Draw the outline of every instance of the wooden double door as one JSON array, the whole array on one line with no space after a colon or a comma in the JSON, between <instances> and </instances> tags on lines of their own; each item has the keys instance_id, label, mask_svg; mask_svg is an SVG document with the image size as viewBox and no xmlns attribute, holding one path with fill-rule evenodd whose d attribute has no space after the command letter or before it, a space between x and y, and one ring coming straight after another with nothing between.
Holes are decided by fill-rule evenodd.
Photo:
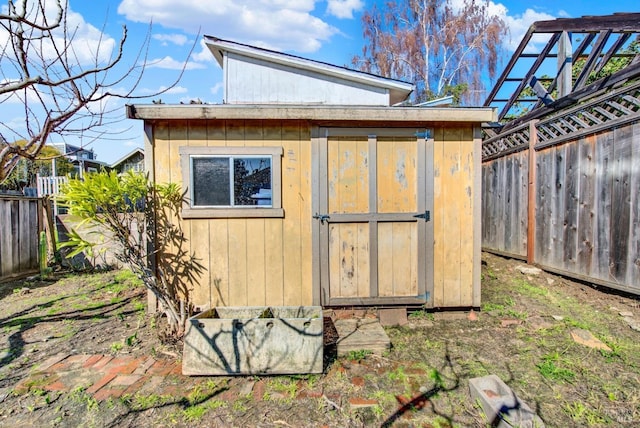
<instances>
[{"instance_id":1,"label":"wooden double door","mask_svg":"<svg viewBox=\"0 0 640 428\"><path fill-rule=\"evenodd\" d=\"M313 141L315 154L318 160L316 164L314 209L315 247L317 251L320 303L325 306L363 305L374 306L402 304L432 306L433 250L433 228L431 220L433 197L433 143L427 129L403 128L366 129L358 128L319 128Z\"/></svg>"}]
</instances>

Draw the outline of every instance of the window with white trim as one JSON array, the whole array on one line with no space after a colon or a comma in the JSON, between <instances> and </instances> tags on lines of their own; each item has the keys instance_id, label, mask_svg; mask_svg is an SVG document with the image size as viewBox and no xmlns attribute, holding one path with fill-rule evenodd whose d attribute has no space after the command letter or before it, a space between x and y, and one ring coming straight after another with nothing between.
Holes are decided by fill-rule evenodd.
<instances>
[{"instance_id":1,"label":"window with white trim","mask_svg":"<svg viewBox=\"0 0 640 428\"><path fill-rule=\"evenodd\" d=\"M281 167L282 147L188 147L180 147L180 152L183 175L183 185L188 189L187 200L182 213L184 218L231 217L280 217L284 215L281 205Z\"/></svg>"}]
</instances>

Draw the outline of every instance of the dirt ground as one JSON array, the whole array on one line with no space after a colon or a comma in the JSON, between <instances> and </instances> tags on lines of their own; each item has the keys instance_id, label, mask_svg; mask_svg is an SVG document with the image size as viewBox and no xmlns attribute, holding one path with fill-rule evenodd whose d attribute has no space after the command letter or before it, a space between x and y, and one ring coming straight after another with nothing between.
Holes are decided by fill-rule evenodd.
<instances>
[{"instance_id":1,"label":"dirt ground","mask_svg":"<svg viewBox=\"0 0 640 428\"><path fill-rule=\"evenodd\" d=\"M640 422L640 331L640 302L637 298L582 284L547 273L524 274L518 269L523 263L483 253L481 311L452 313L421 311L411 313L405 326L385 328L393 348L382 356L359 351L342 358L329 358L323 375L253 377L185 377L175 373L166 374L163 388L131 391L116 398L98 399L85 384L68 391L37 382L38 368L53 355L110 355L120 359L129 356L173 363L181 356L181 343L162 343L159 338L163 320L149 317L145 311L145 292L129 271L117 271L89 274L57 274L46 280L36 279L0 284L0 426L57 426L322 427L380 426L409 427L482 427L491 425L469 393L469 378L496 374L551 427L594 426L638 426Z\"/></svg>"}]
</instances>

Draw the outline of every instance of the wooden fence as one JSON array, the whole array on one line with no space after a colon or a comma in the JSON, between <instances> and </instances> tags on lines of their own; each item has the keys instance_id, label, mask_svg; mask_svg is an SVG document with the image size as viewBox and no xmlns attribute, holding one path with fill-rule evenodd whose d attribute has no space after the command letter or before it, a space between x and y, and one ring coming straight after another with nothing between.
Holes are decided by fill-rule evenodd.
<instances>
[{"instance_id":1,"label":"wooden fence","mask_svg":"<svg viewBox=\"0 0 640 428\"><path fill-rule=\"evenodd\" d=\"M601 127L593 132L582 132L572 138L565 138L557 144L539 144L541 122L533 122L517 131L528 139L528 144L497 156L488 156L482 167L483 191L483 246L486 250L526 260L547 270L640 295L640 114L634 114L630 119L607 128Z\"/></svg>"},{"instance_id":2,"label":"wooden fence","mask_svg":"<svg viewBox=\"0 0 640 428\"><path fill-rule=\"evenodd\" d=\"M39 235L43 228L42 214L43 210L41 199L24 197L4 196L0 195L0 282L39 271Z\"/></svg>"}]
</instances>

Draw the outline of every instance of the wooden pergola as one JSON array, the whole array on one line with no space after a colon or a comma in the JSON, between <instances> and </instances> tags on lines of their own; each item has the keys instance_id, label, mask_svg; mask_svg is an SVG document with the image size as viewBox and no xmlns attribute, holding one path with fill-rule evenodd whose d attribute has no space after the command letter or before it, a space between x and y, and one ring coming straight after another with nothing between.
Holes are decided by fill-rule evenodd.
<instances>
[{"instance_id":1,"label":"wooden pergola","mask_svg":"<svg viewBox=\"0 0 640 428\"><path fill-rule=\"evenodd\" d=\"M609 16L590 16L536 22L529 29L483 105L498 108L498 122L486 130L488 138L503 134L535 119L539 119L620 86L640 76L640 58L629 50L630 44L640 40L640 13L617 13ZM606 108L612 112L585 124L577 122L563 126L559 133L572 132L585 126L596 125L625 116L630 111L624 103L620 106L613 104ZM591 81L613 61L623 58L630 58L630 64L616 73L595 81ZM499 153L499 149L486 148L484 155L489 156ZM639 100L626 98L626 102L637 106ZM578 62L581 68L575 78L573 69ZM541 47L541 39L546 39L546 43ZM536 96L531 96L531 90L526 88L532 88Z\"/></svg>"}]
</instances>

